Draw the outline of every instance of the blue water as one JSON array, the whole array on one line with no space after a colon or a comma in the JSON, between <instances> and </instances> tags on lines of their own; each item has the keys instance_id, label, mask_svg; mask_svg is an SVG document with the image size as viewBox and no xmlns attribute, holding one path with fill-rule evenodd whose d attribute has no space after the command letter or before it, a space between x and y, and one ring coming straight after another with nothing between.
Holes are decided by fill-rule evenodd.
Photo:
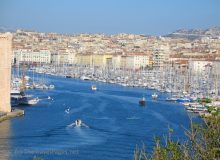
<instances>
[{"instance_id":1,"label":"blue water","mask_svg":"<svg viewBox=\"0 0 220 160\"><path fill-rule=\"evenodd\" d=\"M25 116L13 119L0 123L0 159L23 160L28 160L34 157L42 158L46 160L51 159L56 160L60 159L99 160L108 160L112 159L117 160L128 159L132 159L136 145L146 145L146 149L150 152L154 143L153 136L162 136L167 134L168 126L174 129L173 135L175 139L183 140L186 138L183 132L183 127L188 128L189 122L187 113L182 105L177 103L171 103L164 101L166 94L159 94L159 98L157 101L151 100L151 95L153 91L137 88L128 88L117 85L106 84L97 82L84 81L51 76L47 76L47 82L56 86L55 90L33 90L28 92L42 99L36 106L28 107L22 107L25 111ZM76 128L67 126L79 118L89 127L87 128ZM147 99L146 107L141 107L137 104L144 92ZM96 84L98 90L94 92L90 90L91 84ZM69 114L64 111L68 108L70 108ZM46 99L49 95L53 100Z\"/></svg>"}]
</instances>

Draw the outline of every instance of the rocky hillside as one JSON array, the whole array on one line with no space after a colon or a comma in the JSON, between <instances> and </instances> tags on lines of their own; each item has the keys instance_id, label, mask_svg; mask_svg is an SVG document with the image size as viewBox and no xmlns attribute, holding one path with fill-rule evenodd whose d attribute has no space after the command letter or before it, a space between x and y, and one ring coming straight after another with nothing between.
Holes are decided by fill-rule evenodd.
<instances>
[{"instance_id":1,"label":"rocky hillside","mask_svg":"<svg viewBox=\"0 0 220 160\"><path fill-rule=\"evenodd\" d=\"M195 39L200 38L205 36L214 37L220 37L220 27L212 27L214 28L202 29L181 29L174 32L168 35L166 35L167 37L180 38Z\"/></svg>"}]
</instances>

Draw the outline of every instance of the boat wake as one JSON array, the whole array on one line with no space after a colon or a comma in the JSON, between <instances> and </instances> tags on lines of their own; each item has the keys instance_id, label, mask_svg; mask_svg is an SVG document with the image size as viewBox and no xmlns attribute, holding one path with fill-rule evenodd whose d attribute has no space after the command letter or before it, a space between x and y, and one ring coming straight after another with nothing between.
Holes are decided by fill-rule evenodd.
<instances>
[{"instance_id":1,"label":"boat wake","mask_svg":"<svg viewBox=\"0 0 220 160\"><path fill-rule=\"evenodd\" d=\"M128 117L125 119L130 120L135 120L140 119L140 117L132 116L133 117Z\"/></svg>"},{"instance_id":2,"label":"boat wake","mask_svg":"<svg viewBox=\"0 0 220 160\"><path fill-rule=\"evenodd\" d=\"M97 130L92 129L88 126L85 124L81 124L81 125L79 128L75 123L71 123L73 124L67 125L66 129L72 140L70 140L75 146L90 145L99 144L105 141L106 137L104 133L96 131Z\"/></svg>"},{"instance_id":3,"label":"boat wake","mask_svg":"<svg viewBox=\"0 0 220 160\"><path fill-rule=\"evenodd\" d=\"M82 127L87 128L89 128L89 126L84 123L81 123L80 126L78 125L74 122L74 123L69 124L71 125L67 125L67 127L72 128L77 128L75 127L80 128L84 128Z\"/></svg>"},{"instance_id":4,"label":"boat wake","mask_svg":"<svg viewBox=\"0 0 220 160\"><path fill-rule=\"evenodd\" d=\"M94 118L92 119L103 120L108 120L113 118L105 117L96 117L98 118Z\"/></svg>"}]
</instances>

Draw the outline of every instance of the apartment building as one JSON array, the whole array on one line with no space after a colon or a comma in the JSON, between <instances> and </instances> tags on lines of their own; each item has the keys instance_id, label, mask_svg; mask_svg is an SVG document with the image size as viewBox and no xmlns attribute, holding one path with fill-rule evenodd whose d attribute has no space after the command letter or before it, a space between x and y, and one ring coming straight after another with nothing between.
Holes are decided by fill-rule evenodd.
<instances>
[{"instance_id":1,"label":"apartment building","mask_svg":"<svg viewBox=\"0 0 220 160\"><path fill-rule=\"evenodd\" d=\"M95 54L89 53L87 54L76 54L76 62L78 65L93 66L102 67L106 67L109 62L109 59L112 59L112 55L110 54Z\"/></svg>"},{"instance_id":2,"label":"apartment building","mask_svg":"<svg viewBox=\"0 0 220 160\"><path fill-rule=\"evenodd\" d=\"M138 69L143 68L149 65L149 57L148 55L140 54L136 54L134 55L130 55L122 56L121 59L121 68L132 69Z\"/></svg>"},{"instance_id":3,"label":"apartment building","mask_svg":"<svg viewBox=\"0 0 220 160\"><path fill-rule=\"evenodd\" d=\"M190 60L189 63L189 68L191 68L193 73L200 73L204 71L205 71L206 67L208 66L212 66L213 64L213 62L212 61L200 60Z\"/></svg>"},{"instance_id":4,"label":"apartment building","mask_svg":"<svg viewBox=\"0 0 220 160\"><path fill-rule=\"evenodd\" d=\"M169 57L169 53L166 52L162 50L154 50L152 56L153 66L156 67L163 67L165 62L168 61Z\"/></svg>"},{"instance_id":5,"label":"apartment building","mask_svg":"<svg viewBox=\"0 0 220 160\"><path fill-rule=\"evenodd\" d=\"M123 56L119 55L113 55L112 58L112 67L115 69L119 69L121 66L121 60L122 58L121 57ZM123 66L123 65L122 64L122 66Z\"/></svg>"},{"instance_id":6,"label":"apartment building","mask_svg":"<svg viewBox=\"0 0 220 160\"><path fill-rule=\"evenodd\" d=\"M85 54L84 54L78 53L80 54L76 54L76 64L79 65L88 66L92 66L92 54L91 53Z\"/></svg>"},{"instance_id":7,"label":"apartment building","mask_svg":"<svg viewBox=\"0 0 220 160\"><path fill-rule=\"evenodd\" d=\"M106 67L107 65L108 63L109 65L109 60L113 61L112 60L112 55L110 54L96 54L92 55L92 64L95 66L102 67Z\"/></svg>"}]
</instances>

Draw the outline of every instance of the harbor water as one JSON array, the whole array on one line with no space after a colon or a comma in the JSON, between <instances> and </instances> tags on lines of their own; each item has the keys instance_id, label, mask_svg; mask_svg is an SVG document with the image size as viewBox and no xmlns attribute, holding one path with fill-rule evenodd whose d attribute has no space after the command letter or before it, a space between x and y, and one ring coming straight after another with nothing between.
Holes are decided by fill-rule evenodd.
<instances>
[{"instance_id":1,"label":"harbor water","mask_svg":"<svg viewBox=\"0 0 220 160\"><path fill-rule=\"evenodd\" d=\"M26 106L18 106L25 110L25 116L5 121L0 124L0 159L21 160L29 160L35 158L41 158L45 160L51 159L55 160L66 159L75 159L84 160L88 159L95 160L112 160L133 159L134 151L137 145L141 147L145 144L146 150L150 153L154 144L154 136L162 136L167 135L168 127L174 129L173 136L174 139L182 140L186 139L183 128L189 128L189 118L183 106L178 103L172 103L165 101L167 95L164 93L159 93L158 101L152 100L151 95L155 92L152 90L148 90L141 88L130 88L117 85L101 83L102 82L85 81L68 78L52 76L47 76L46 79L48 83L55 85L55 89L51 90L29 90L28 93L32 94L40 99L38 104L30 107ZM69 126L77 119L81 119L88 127L73 127ZM138 102L143 95L146 97L146 107L139 106ZM91 87L94 83L99 90L92 92Z\"/></svg>"}]
</instances>

